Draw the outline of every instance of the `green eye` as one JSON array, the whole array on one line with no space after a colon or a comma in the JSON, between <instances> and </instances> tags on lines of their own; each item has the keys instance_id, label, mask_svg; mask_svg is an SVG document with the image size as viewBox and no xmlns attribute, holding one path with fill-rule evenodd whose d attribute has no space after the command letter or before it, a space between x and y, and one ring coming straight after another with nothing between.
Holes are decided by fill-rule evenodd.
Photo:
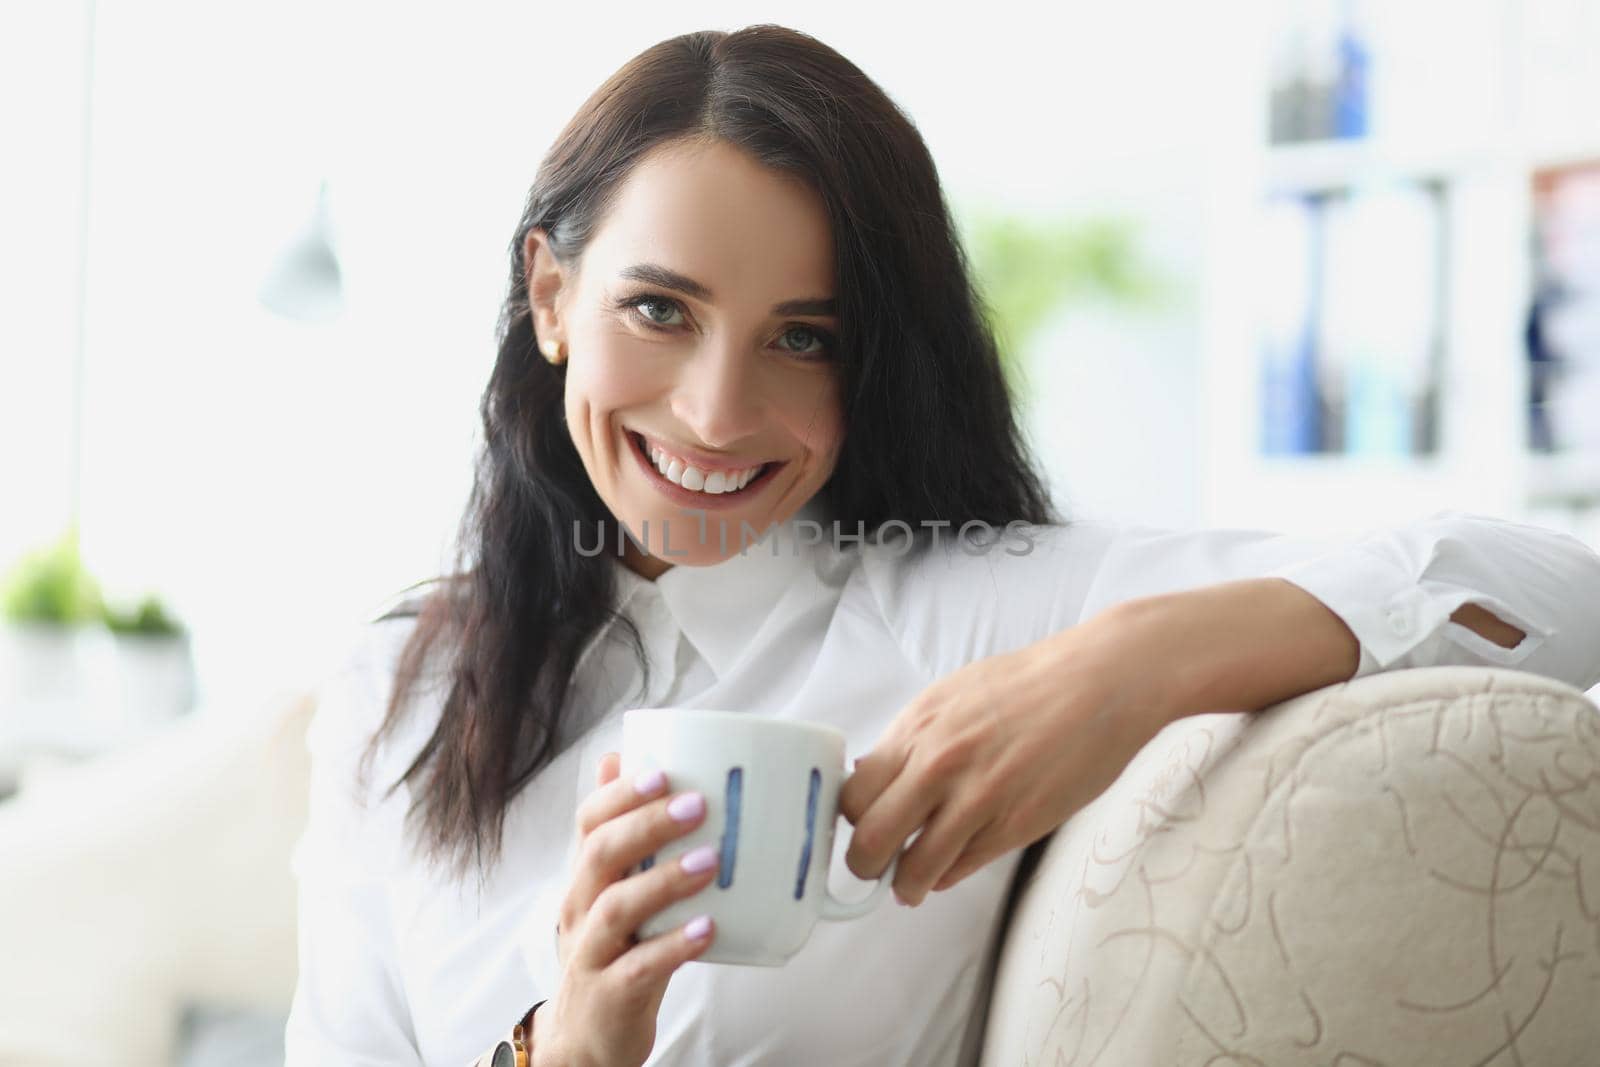
<instances>
[{"instance_id":1,"label":"green eye","mask_svg":"<svg viewBox=\"0 0 1600 1067\"><path fill-rule=\"evenodd\" d=\"M662 321L643 309L653 305L682 313L682 305L675 299L656 293L640 293L621 298L614 306L626 310L642 325L649 329L663 332L675 329L680 323ZM819 361L832 358L837 346L837 338L829 331L809 325L796 323L789 326L781 337L786 339L800 333L811 338L821 347L809 349L786 349L787 353L807 361Z\"/></svg>"},{"instance_id":2,"label":"green eye","mask_svg":"<svg viewBox=\"0 0 1600 1067\"><path fill-rule=\"evenodd\" d=\"M802 326L792 328L785 333L785 338L790 338L797 334L811 338L820 344L822 352L831 351L832 344L829 338L819 330L809 327Z\"/></svg>"},{"instance_id":3,"label":"green eye","mask_svg":"<svg viewBox=\"0 0 1600 1067\"><path fill-rule=\"evenodd\" d=\"M669 299L652 296L642 296L629 302L629 308L638 309L652 305L673 309L677 308L676 302ZM660 326L669 324L658 321L646 311L641 317L649 324Z\"/></svg>"}]
</instances>

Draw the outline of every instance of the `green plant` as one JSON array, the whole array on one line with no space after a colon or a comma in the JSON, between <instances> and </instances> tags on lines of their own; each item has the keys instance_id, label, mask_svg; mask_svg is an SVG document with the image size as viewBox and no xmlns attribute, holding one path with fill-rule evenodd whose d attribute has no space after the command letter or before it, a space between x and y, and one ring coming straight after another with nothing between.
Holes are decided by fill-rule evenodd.
<instances>
[{"instance_id":1,"label":"green plant","mask_svg":"<svg viewBox=\"0 0 1600 1067\"><path fill-rule=\"evenodd\" d=\"M1036 330L1060 307L1072 301L1101 298L1128 303L1150 302L1166 295L1166 285L1140 256L1134 224L1114 217L1056 218L1018 216L980 207L962 212L962 239L1008 376L1020 371L1021 354Z\"/></svg>"},{"instance_id":2,"label":"green plant","mask_svg":"<svg viewBox=\"0 0 1600 1067\"><path fill-rule=\"evenodd\" d=\"M105 612L105 624L115 633L148 636L177 636L183 634L183 628L169 614L159 598L152 595L144 598L137 607L125 612L109 605Z\"/></svg>"},{"instance_id":3,"label":"green plant","mask_svg":"<svg viewBox=\"0 0 1600 1067\"><path fill-rule=\"evenodd\" d=\"M55 545L25 555L6 576L0 596L0 611L12 622L49 624L65 626L96 623L102 620L104 604L98 584L82 564L77 530L74 525Z\"/></svg>"}]
</instances>

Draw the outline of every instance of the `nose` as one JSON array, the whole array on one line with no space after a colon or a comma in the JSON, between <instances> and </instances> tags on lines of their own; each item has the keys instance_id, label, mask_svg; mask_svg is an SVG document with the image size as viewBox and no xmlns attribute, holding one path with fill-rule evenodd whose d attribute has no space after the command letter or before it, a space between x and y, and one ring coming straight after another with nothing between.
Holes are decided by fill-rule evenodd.
<instances>
[{"instance_id":1,"label":"nose","mask_svg":"<svg viewBox=\"0 0 1600 1067\"><path fill-rule=\"evenodd\" d=\"M703 346L694 357L683 364L682 376L674 389L671 407L676 418L708 448L729 448L760 430L765 415L759 371L751 354L730 343Z\"/></svg>"}]
</instances>

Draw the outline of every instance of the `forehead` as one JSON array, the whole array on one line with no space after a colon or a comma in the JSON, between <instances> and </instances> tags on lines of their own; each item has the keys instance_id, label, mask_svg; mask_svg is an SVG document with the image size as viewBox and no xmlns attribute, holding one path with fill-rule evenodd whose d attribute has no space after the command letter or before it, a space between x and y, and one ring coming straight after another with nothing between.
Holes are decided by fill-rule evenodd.
<instances>
[{"instance_id":1,"label":"forehead","mask_svg":"<svg viewBox=\"0 0 1600 1067\"><path fill-rule=\"evenodd\" d=\"M719 304L746 299L763 301L833 294L833 241L822 198L802 182L767 169L745 153L724 144L665 145L643 158L629 175L584 256L598 267L597 275L610 280L625 266L646 262L662 265L701 281L712 289Z\"/></svg>"}]
</instances>

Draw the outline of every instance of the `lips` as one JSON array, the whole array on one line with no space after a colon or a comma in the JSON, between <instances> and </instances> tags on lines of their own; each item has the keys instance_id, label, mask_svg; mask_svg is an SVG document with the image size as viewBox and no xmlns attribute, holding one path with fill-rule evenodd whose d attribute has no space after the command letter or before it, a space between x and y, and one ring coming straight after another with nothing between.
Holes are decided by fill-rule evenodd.
<instances>
[{"instance_id":1,"label":"lips","mask_svg":"<svg viewBox=\"0 0 1600 1067\"><path fill-rule=\"evenodd\" d=\"M769 482L777 470L787 464L783 461L770 461L760 465L760 470L740 489L715 493L686 488L671 481L663 475L649 455L649 443L639 432L627 431L634 452L649 476L665 494L677 501L699 507L711 507L728 506L758 491Z\"/></svg>"},{"instance_id":2,"label":"lips","mask_svg":"<svg viewBox=\"0 0 1600 1067\"><path fill-rule=\"evenodd\" d=\"M764 469L765 463L757 463L735 468L704 465L700 462L685 460L682 456L662 449L645 439L642 448L659 471L670 481L676 482L685 488L715 495L737 491L743 488Z\"/></svg>"}]
</instances>

